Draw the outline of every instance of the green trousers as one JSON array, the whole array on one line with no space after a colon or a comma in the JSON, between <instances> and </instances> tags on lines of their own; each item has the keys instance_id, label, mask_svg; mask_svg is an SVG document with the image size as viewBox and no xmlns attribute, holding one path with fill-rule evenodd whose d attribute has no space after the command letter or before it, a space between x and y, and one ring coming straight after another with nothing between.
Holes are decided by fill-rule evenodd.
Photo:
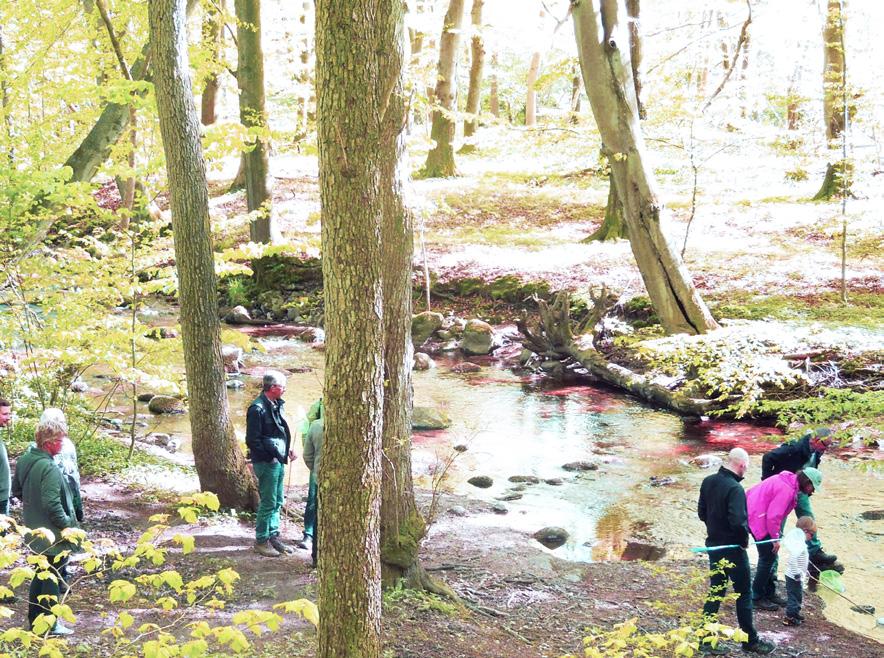
<instances>
[{"instance_id":1,"label":"green trousers","mask_svg":"<svg viewBox=\"0 0 884 658\"><path fill-rule=\"evenodd\" d=\"M260 543L265 542L271 537L279 534L280 522L280 512L284 498L284 465L274 461L273 463L257 462L253 464L254 470L257 480L260 500L256 516L256 540Z\"/></svg>"},{"instance_id":2,"label":"green trousers","mask_svg":"<svg viewBox=\"0 0 884 658\"><path fill-rule=\"evenodd\" d=\"M811 506L810 497L803 492L799 491L797 498L797 504L795 510L796 517L809 516L815 519ZM812 538L806 542L809 555L813 555L823 549L815 531Z\"/></svg>"}]
</instances>

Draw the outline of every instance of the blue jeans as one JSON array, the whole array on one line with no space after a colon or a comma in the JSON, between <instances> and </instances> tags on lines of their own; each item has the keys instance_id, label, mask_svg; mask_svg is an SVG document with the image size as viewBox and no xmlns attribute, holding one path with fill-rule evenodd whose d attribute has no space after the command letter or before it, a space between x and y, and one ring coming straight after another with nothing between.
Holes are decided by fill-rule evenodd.
<instances>
[{"instance_id":1,"label":"blue jeans","mask_svg":"<svg viewBox=\"0 0 884 658\"><path fill-rule=\"evenodd\" d=\"M803 599L802 582L800 579L796 579L786 576L785 578L787 597L786 616L790 617L797 618L800 613Z\"/></svg>"},{"instance_id":2,"label":"blue jeans","mask_svg":"<svg viewBox=\"0 0 884 658\"><path fill-rule=\"evenodd\" d=\"M715 550L709 553L709 558L711 571L710 578L710 590L703 608L704 616L709 617L717 615L719 611L721 601L726 591L729 579L733 585L733 590L739 594L736 604L736 613L739 626L748 636L748 644L754 643L759 638L753 623L753 613L752 600L750 594L750 569L748 557L746 550L741 548ZM723 559L729 561L733 566L719 568L719 562Z\"/></svg>"},{"instance_id":3,"label":"blue jeans","mask_svg":"<svg viewBox=\"0 0 884 658\"><path fill-rule=\"evenodd\" d=\"M778 561L773 548L774 544L756 544L759 557L755 575L752 585L752 597L755 601L772 596L775 592L775 584L776 572ZM767 536L762 539L771 539Z\"/></svg>"},{"instance_id":4,"label":"blue jeans","mask_svg":"<svg viewBox=\"0 0 884 658\"><path fill-rule=\"evenodd\" d=\"M284 465L274 461L273 463L257 462L253 464L255 474L257 478L260 500L256 516L256 540L260 543L265 542L271 537L279 534L280 522L280 512L284 498Z\"/></svg>"}]
</instances>

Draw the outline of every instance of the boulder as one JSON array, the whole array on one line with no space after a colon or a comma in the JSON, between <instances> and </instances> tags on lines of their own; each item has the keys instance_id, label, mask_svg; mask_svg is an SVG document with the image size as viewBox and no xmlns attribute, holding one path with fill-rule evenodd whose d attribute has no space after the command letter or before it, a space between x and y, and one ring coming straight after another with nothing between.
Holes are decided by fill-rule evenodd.
<instances>
[{"instance_id":1,"label":"boulder","mask_svg":"<svg viewBox=\"0 0 884 658\"><path fill-rule=\"evenodd\" d=\"M472 477L467 480L468 483L478 488L490 488L493 484L493 479L488 476L480 476L482 475Z\"/></svg>"},{"instance_id":2,"label":"boulder","mask_svg":"<svg viewBox=\"0 0 884 658\"><path fill-rule=\"evenodd\" d=\"M555 549L561 546L567 541L569 534L566 530L560 527L549 526L537 531L533 536L536 540L548 548Z\"/></svg>"},{"instance_id":3,"label":"boulder","mask_svg":"<svg viewBox=\"0 0 884 658\"><path fill-rule=\"evenodd\" d=\"M442 314L436 312L426 311L413 316L412 321L412 341L415 346L419 346L431 336L436 331L441 328L444 320Z\"/></svg>"},{"instance_id":4,"label":"boulder","mask_svg":"<svg viewBox=\"0 0 884 658\"><path fill-rule=\"evenodd\" d=\"M227 344L221 346L221 354L224 367L226 373L239 373L242 365L243 350L235 345L225 345Z\"/></svg>"},{"instance_id":5,"label":"boulder","mask_svg":"<svg viewBox=\"0 0 884 658\"><path fill-rule=\"evenodd\" d=\"M156 414L169 414L184 413L185 409L183 401L175 397L163 395L154 395L148 404L149 411Z\"/></svg>"},{"instance_id":6,"label":"boulder","mask_svg":"<svg viewBox=\"0 0 884 658\"><path fill-rule=\"evenodd\" d=\"M428 354L421 352L416 352L414 355L414 361L413 370L424 371L434 367L436 365L433 359Z\"/></svg>"},{"instance_id":7,"label":"boulder","mask_svg":"<svg viewBox=\"0 0 884 658\"><path fill-rule=\"evenodd\" d=\"M463 506L455 505L448 509L448 513L455 516L462 517L467 516L467 510Z\"/></svg>"},{"instance_id":8,"label":"boulder","mask_svg":"<svg viewBox=\"0 0 884 658\"><path fill-rule=\"evenodd\" d=\"M477 364L469 362L461 362L451 367L450 371L454 373L463 374L469 373L473 373L481 371L481 367Z\"/></svg>"},{"instance_id":9,"label":"boulder","mask_svg":"<svg viewBox=\"0 0 884 658\"><path fill-rule=\"evenodd\" d=\"M884 510L866 510L860 514L860 517L865 520L872 521L877 521L884 520Z\"/></svg>"},{"instance_id":10,"label":"boulder","mask_svg":"<svg viewBox=\"0 0 884 658\"><path fill-rule=\"evenodd\" d=\"M228 379L226 382L226 387L231 390L239 390L244 389L245 385L243 381L236 379Z\"/></svg>"},{"instance_id":11,"label":"boulder","mask_svg":"<svg viewBox=\"0 0 884 658\"><path fill-rule=\"evenodd\" d=\"M224 319L225 322L229 324L248 324L252 319L247 309L242 306L236 306L228 312Z\"/></svg>"},{"instance_id":12,"label":"boulder","mask_svg":"<svg viewBox=\"0 0 884 658\"><path fill-rule=\"evenodd\" d=\"M453 333L447 330L441 329L436 332L436 336L440 339L446 341L454 338Z\"/></svg>"},{"instance_id":13,"label":"boulder","mask_svg":"<svg viewBox=\"0 0 884 658\"><path fill-rule=\"evenodd\" d=\"M419 430L431 430L444 429L450 426L451 422L446 413L440 409L432 407L415 406L413 410L412 425L412 429Z\"/></svg>"},{"instance_id":14,"label":"boulder","mask_svg":"<svg viewBox=\"0 0 884 658\"><path fill-rule=\"evenodd\" d=\"M476 319L472 319L466 323L461 341L461 348L466 354L481 355L487 354L491 351L494 341L494 332L492 327L487 323Z\"/></svg>"},{"instance_id":15,"label":"boulder","mask_svg":"<svg viewBox=\"0 0 884 658\"><path fill-rule=\"evenodd\" d=\"M497 514L507 514L509 511L508 507L504 503L500 502L494 502L491 507L492 511Z\"/></svg>"},{"instance_id":16,"label":"boulder","mask_svg":"<svg viewBox=\"0 0 884 658\"><path fill-rule=\"evenodd\" d=\"M598 470L598 466L596 463L585 461L576 461L574 462L567 463L562 466L562 468L567 471L591 471Z\"/></svg>"},{"instance_id":17,"label":"boulder","mask_svg":"<svg viewBox=\"0 0 884 658\"><path fill-rule=\"evenodd\" d=\"M563 480L560 478L549 478L544 480L545 483L552 486L560 486L563 484Z\"/></svg>"},{"instance_id":18,"label":"boulder","mask_svg":"<svg viewBox=\"0 0 884 658\"><path fill-rule=\"evenodd\" d=\"M156 395L151 392L139 393L136 399L140 402L149 402Z\"/></svg>"},{"instance_id":19,"label":"boulder","mask_svg":"<svg viewBox=\"0 0 884 658\"><path fill-rule=\"evenodd\" d=\"M540 480L538 477L531 475L515 475L508 478L509 481L515 483L538 484Z\"/></svg>"},{"instance_id":20,"label":"boulder","mask_svg":"<svg viewBox=\"0 0 884 658\"><path fill-rule=\"evenodd\" d=\"M524 497L522 493L515 492L511 492L498 497L498 500L503 501L509 501L518 500Z\"/></svg>"}]
</instances>

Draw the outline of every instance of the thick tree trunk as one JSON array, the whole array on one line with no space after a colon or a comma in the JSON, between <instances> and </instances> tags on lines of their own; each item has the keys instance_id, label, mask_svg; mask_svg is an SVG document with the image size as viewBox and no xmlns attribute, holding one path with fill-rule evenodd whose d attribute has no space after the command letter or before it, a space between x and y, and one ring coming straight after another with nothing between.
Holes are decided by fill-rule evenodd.
<instances>
[{"instance_id":1,"label":"thick tree trunk","mask_svg":"<svg viewBox=\"0 0 884 658\"><path fill-rule=\"evenodd\" d=\"M184 0L149 0L149 21L159 121L167 167L175 251L179 284L180 316L189 401L194 459L201 487L217 494L223 507L253 507L257 501L257 490L230 423L222 359L214 264L210 229L205 165L200 140L200 128L189 75Z\"/></svg>"},{"instance_id":2,"label":"thick tree trunk","mask_svg":"<svg viewBox=\"0 0 884 658\"><path fill-rule=\"evenodd\" d=\"M224 0L220 0L217 5L210 3L206 6L206 10L202 25L202 36L204 47L211 52L211 56L214 61L220 61L223 41L223 17L221 11L224 5ZM217 72L212 72L206 80L201 96L201 124L210 125L216 122L216 113L217 95L219 87L219 81Z\"/></svg>"},{"instance_id":3,"label":"thick tree trunk","mask_svg":"<svg viewBox=\"0 0 884 658\"><path fill-rule=\"evenodd\" d=\"M639 123L628 47L629 41L624 22L626 15L623 0L583 0L578 4L572 5L576 40L586 90L606 151L618 193L624 208L624 217L636 262L656 312L665 330L670 333L700 333L718 326L699 296L682 261L667 241L661 229L663 208L657 196L652 173L644 159L644 144Z\"/></svg>"},{"instance_id":4,"label":"thick tree trunk","mask_svg":"<svg viewBox=\"0 0 884 658\"><path fill-rule=\"evenodd\" d=\"M537 97L535 85L539 75L541 60L541 54L538 50L532 53L526 81L527 89L525 115L525 126L532 127L536 125L536 113Z\"/></svg>"},{"instance_id":5,"label":"thick tree trunk","mask_svg":"<svg viewBox=\"0 0 884 658\"><path fill-rule=\"evenodd\" d=\"M609 175L609 193L604 217L602 225L593 233L580 242L587 243L594 241L604 241L624 238L628 238L628 234L624 218L623 207L616 188L616 184L612 171Z\"/></svg>"},{"instance_id":6,"label":"thick tree trunk","mask_svg":"<svg viewBox=\"0 0 884 658\"><path fill-rule=\"evenodd\" d=\"M238 48L237 79L240 94L239 99L240 121L246 128L256 130L259 134L253 136L254 142L251 149L243 152L245 167L245 182L248 212L258 212L250 227L250 241L260 243L270 243L272 236L272 220L270 191L268 186L269 166L268 155L267 118L265 109L264 66L261 36L260 0L234 0L237 19L237 44Z\"/></svg>"},{"instance_id":7,"label":"thick tree trunk","mask_svg":"<svg viewBox=\"0 0 884 658\"><path fill-rule=\"evenodd\" d=\"M383 375L383 297L381 236L383 215L381 146L389 109L398 78L390 73L388 63L391 52L401 47L395 40L401 33L403 3L399 0L318 0L316 8L317 105L326 343L324 448L319 476L319 597L320 617L318 658L378 658L380 652L381 587L379 542L381 487L381 448L384 398Z\"/></svg>"},{"instance_id":8,"label":"thick tree trunk","mask_svg":"<svg viewBox=\"0 0 884 658\"><path fill-rule=\"evenodd\" d=\"M457 87L455 75L463 18L464 0L451 0L445 16L440 42L437 82L434 94L435 104L432 117L431 139L436 143L429 152L422 174L427 177L437 177L452 176L456 174L453 145L455 134L456 124L454 116Z\"/></svg>"},{"instance_id":9,"label":"thick tree trunk","mask_svg":"<svg viewBox=\"0 0 884 658\"><path fill-rule=\"evenodd\" d=\"M471 11L471 23L473 32L471 39L471 63L469 81L469 86L465 110L467 117L464 122L464 137L469 138L474 135L478 127L478 117L480 112L481 88L485 54L484 41L482 33L482 13L484 0L473 0ZM460 152L475 151L475 144L467 140Z\"/></svg>"},{"instance_id":10,"label":"thick tree trunk","mask_svg":"<svg viewBox=\"0 0 884 658\"><path fill-rule=\"evenodd\" d=\"M643 104L641 95L642 85L640 72L640 68L643 50L640 32L640 0L626 0L628 17L629 17L629 33L630 57L638 114L640 119L646 119L646 112Z\"/></svg>"},{"instance_id":11,"label":"thick tree trunk","mask_svg":"<svg viewBox=\"0 0 884 658\"><path fill-rule=\"evenodd\" d=\"M823 83L823 102L824 122L826 130L826 137L830 147L835 147L844 127L844 117L842 99L842 81L845 69L845 55L843 47L843 27L844 17L841 12L841 0L828 0L826 17L823 32L824 54Z\"/></svg>"}]
</instances>

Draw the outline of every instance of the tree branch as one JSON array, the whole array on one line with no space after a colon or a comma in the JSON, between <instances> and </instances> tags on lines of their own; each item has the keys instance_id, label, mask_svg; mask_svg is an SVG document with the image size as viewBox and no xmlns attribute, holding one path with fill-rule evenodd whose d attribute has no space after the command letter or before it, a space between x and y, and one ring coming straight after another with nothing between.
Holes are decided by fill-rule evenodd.
<instances>
[{"instance_id":1,"label":"tree branch","mask_svg":"<svg viewBox=\"0 0 884 658\"><path fill-rule=\"evenodd\" d=\"M109 16L103 0L95 0L96 7L98 8L101 18L105 26L115 54L117 58L123 77L128 81L132 81L132 76L128 67L125 61L119 41L115 33Z\"/></svg>"},{"instance_id":2,"label":"tree branch","mask_svg":"<svg viewBox=\"0 0 884 658\"><path fill-rule=\"evenodd\" d=\"M705 112L724 87L736 66L740 58L740 54L748 39L748 28L752 21L752 9L750 0L746 0L748 10L748 14L747 18L743 24L735 47L734 54L731 64L726 72L724 77L719 85L703 106L701 113Z\"/></svg>"}]
</instances>

